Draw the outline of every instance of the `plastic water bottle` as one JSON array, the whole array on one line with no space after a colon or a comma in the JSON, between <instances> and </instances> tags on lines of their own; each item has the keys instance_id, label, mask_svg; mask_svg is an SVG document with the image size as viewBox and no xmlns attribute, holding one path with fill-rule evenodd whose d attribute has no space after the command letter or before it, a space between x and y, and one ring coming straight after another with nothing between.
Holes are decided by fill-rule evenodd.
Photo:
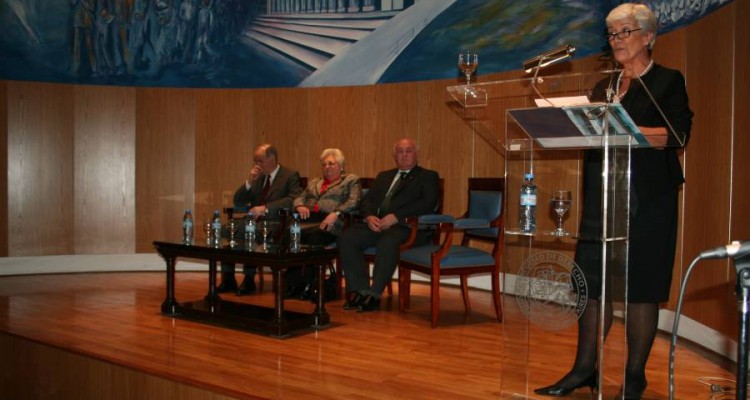
<instances>
[{"instance_id":1,"label":"plastic water bottle","mask_svg":"<svg viewBox=\"0 0 750 400\"><path fill-rule=\"evenodd\" d=\"M298 213L294 213L290 226L290 251L294 252L298 252L301 248L301 224L300 219Z\"/></svg>"},{"instance_id":2,"label":"plastic water bottle","mask_svg":"<svg viewBox=\"0 0 750 400\"><path fill-rule=\"evenodd\" d=\"M248 249L252 248L255 242L256 228L256 223L254 219L254 215L252 213L248 213L246 218L246 222L244 230L244 234L245 244Z\"/></svg>"},{"instance_id":3,"label":"plastic water bottle","mask_svg":"<svg viewBox=\"0 0 750 400\"><path fill-rule=\"evenodd\" d=\"M536 228L536 215L537 193L537 187L534 183L534 176L531 172L524 175L524 182L521 187L520 196L520 208L519 227L520 231L527 233L533 233Z\"/></svg>"},{"instance_id":4,"label":"plastic water bottle","mask_svg":"<svg viewBox=\"0 0 750 400\"><path fill-rule=\"evenodd\" d=\"M221 221L220 214L219 210L215 210L213 214L212 223L212 230L213 246L219 246L221 242L221 230L222 226Z\"/></svg>"},{"instance_id":5,"label":"plastic water bottle","mask_svg":"<svg viewBox=\"0 0 750 400\"><path fill-rule=\"evenodd\" d=\"M187 209L184 214L182 221L182 235L183 243L188 244L192 244L193 238L193 220L191 210Z\"/></svg>"}]
</instances>

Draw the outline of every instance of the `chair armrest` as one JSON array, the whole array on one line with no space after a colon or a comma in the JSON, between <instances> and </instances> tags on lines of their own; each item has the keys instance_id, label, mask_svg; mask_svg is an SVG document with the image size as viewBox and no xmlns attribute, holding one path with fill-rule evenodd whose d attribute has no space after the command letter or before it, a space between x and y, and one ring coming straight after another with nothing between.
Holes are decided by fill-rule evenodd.
<instances>
[{"instance_id":1,"label":"chair armrest","mask_svg":"<svg viewBox=\"0 0 750 400\"><path fill-rule=\"evenodd\" d=\"M407 217L406 222L410 228L410 233L408 239L400 246L399 250L402 251L406 250L414 246L418 231L426 226L430 229L434 229L436 234L433 241L437 244L442 233L445 234L443 248L447 242L448 250L452 241L453 225L454 219L451 215L437 214L429 214L416 217Z\"/></svg>"},{"instance_id":2,"label":"chair armrest","mask_svg":"<svg viewBox=\"0 0 750 400\"><path fill-rule=\"evenodd\" d=\"M463 218L455 220L455 229L462 230L485 228L491 227L491 226L494 221L490 221L482 219L474 218Z\"/></svg>"},{"instance_id":3,"label":"chair armrest","mask_svg":"<svg viewBox=\"0 0 750 400\"><path fill-rule=\"evenodd\" d=\"M421 225L437 225L441 223L452 223L456 220L452 216L443 214L428 214L417 217L417 222ZM410 221L407 219L407 223Z\"/></svg>"}]
</instances>

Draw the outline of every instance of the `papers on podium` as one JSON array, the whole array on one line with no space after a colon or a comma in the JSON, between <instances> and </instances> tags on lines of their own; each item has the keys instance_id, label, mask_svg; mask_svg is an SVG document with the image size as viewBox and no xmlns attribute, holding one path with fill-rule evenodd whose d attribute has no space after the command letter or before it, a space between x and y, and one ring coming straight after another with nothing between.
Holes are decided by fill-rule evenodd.
<instances>
[{"instance_id":1,"label":"papers on podium","mask_svg":"<svg viewBox=\"0 0 750 400\"><path fill-rule=\"evenodd\" d=\"M543 148L590 148L601 147L606 143L610 146L630 145L634 147L650 147L649 143L640 131L629 115L619 103L589 103L585 96L580 97L545 99L536 100L540 108L532 108L508 110L508 114L516 121L521 128ZM608 125L609 137L605 139L604 134L605 124Z\"/></svg>"}]
</instances>

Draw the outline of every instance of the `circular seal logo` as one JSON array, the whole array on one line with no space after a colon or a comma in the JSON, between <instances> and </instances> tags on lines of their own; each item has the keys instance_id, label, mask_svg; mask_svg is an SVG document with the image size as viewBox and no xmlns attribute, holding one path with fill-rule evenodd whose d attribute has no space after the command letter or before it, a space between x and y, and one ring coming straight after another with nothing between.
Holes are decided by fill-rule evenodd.
<instances>
[{"instance_id":1,"label":"circular seal logo","mask_svg":"<svg viewBox=\"0 0 750 400\"><path fill-rule=\"evenodd\" d=\"M561 253L547 251L534 254L525 261L518 274L515 287L517 301L522 311L529 321L547 330L562 330L575 323L582 314L586 305L587 295L587 287L585 278L581 269L573 260Z\"/></svg>"}]
</instances>

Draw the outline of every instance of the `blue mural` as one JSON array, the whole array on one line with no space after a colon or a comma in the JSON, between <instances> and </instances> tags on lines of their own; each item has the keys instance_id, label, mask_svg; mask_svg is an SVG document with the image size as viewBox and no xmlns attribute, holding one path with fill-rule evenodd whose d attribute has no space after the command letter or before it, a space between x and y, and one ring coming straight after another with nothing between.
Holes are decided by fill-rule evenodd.
<instances>
[{"instance_id":1,"label":"blue mural","mask_svg":"<svg viewBox=\"0 0 750 400\"><path fill-rule=\"evenodd\" d=\"M128 0L0 0L0 79L134 86L243 88L354 85L425 80L458 77L455 55L463 48L480 52L479 74L519 69L521 61L566 43L577 47L576 58L606 51L603 19L609 10L623 1L613 0ZM646 0L660 20L660 34L693 22L733 0Z\"/></svg>"}]
</instances>

